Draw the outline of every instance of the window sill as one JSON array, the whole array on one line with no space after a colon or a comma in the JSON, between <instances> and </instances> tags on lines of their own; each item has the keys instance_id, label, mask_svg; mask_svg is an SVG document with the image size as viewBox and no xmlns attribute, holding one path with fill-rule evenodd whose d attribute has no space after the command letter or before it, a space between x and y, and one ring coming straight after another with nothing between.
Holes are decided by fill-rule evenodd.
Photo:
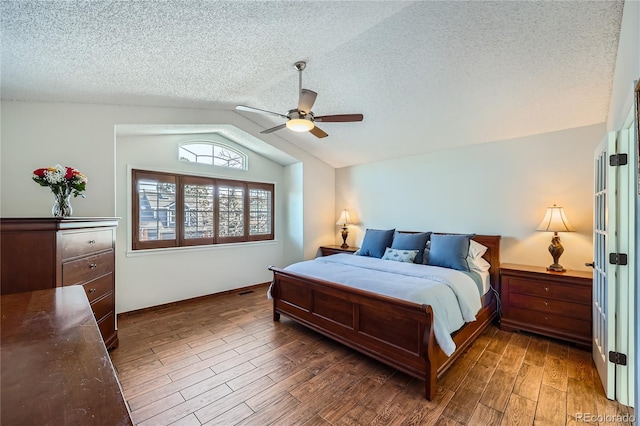
<instances>
[{"instance_id":1,"label":"window sill","mask_svg":"<svg viewBox=\"0 0 640 426\"><path fill-rule=\"evenodd\" d=\"M169 254L181 252L203 251L212 250L231 249L235 248L239 249L254 246L275 245L279 244L278 240L266 240L264 241L259 241L241 242L221 244L190 246L163 248L149 249L137 250L127 249L126 253L126 257L133 257L146 256L158 254Z\"/></svg>"}]
</instances>

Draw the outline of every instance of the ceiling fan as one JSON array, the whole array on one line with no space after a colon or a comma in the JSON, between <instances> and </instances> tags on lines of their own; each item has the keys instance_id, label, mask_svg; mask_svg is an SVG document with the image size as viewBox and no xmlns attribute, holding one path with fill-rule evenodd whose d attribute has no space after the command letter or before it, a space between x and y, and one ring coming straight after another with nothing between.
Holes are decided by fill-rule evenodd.
<instances>
[{"instance_id":1,"label":"ceiling fan","mask_svg":"<svg viewBox=\"0 0 640 426\"><path fill-rule=\"evenodd\" d=\"M308 131L316 137L321 138L328 136L328 134L316 126L314 122L357 122L363 120L363 114L346 114L315 116L311 110L317 96L316 92L302 88L302 72L306 67L306 62L298 61L294 65L299 74L299 101L297 109L291 109L286 114L282 114L251 107L240 105L236 106L236 110L274 115L286 119L285 123L262 131L259 133L271 133L286 127L293 131L300 132Z\"/></svg>"}]
</instances>

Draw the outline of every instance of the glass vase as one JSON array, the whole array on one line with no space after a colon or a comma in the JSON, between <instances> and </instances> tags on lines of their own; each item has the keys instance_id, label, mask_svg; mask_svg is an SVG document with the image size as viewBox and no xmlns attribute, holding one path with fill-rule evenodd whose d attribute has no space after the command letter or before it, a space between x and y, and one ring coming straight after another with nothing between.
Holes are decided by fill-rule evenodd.
<instances>
[{"instance_id":1,"label":"glass vase","mask_svg":"<svg viewBox=\"0 0 640 426\"><path fill-rule=\"evenodd\" d=\"M61 218L66 217L71 217L73 210L70 201L71 194L66 192L54 192L54 197L55 201L52 208L52 212L53 216Z\"/></svg>"}]
</instances>

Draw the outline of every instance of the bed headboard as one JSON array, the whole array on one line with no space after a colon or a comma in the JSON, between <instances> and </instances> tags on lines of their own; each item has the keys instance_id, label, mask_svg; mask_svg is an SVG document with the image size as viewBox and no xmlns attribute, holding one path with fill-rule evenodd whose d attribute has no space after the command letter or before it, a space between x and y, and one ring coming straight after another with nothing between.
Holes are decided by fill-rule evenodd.
<instances>
[{"instance_id":1,"label":"bed headboard","mask_svg":"<svg viewBox=\"0 0 640 426\"><path fill-rule=\"evenodd\" d=\"M488 248L488 249L483 256L491 265L489 272L491 279L491 283L495 290L499 290L499 281L500 259L500 244L501 236L483 235L477 235L472 239Z\"/></svg>"}]
</instances>

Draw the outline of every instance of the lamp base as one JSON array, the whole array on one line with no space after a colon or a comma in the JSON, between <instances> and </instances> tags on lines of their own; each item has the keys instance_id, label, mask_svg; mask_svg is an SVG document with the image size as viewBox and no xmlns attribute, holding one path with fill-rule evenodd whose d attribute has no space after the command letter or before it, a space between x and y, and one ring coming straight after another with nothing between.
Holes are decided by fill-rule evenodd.
<instances>
[{"instance_id":1,"label":"lamp base","mask_svg":"<svg viewBox=\"0 0 640 426\"><path fill-rule=\"evenodd\" d=\"M561 245L559 236L556 231L552 238L551 243L548 249L553 259L554 263L547 268L548 271L561 272L567 272L558 262L559 258L563 254L564 250L563 246Z\"/></svg>"},{"instance_id":2,"label":"lamp base","mask_svg":"<svg viewBox=\"0 0 640 426\"><path fill-rule=\"evenodd\" d=\"M559 272L566 272L566 269L560 265L556 263L555 263L546 268L548 271Z\"/></svg>"},{"instance_id":3,"label":"lamp base","mask_svg":"<svg viewBox=\"0 0 640 426\"><path fill-rule=\"evenodd\" d=\"M346 226L345 225L342 229L342 233L341 233L343 241L343 243L340 247L344 249L349 247L349 246L346 242L346 240L348 236L348 230Z\"/></svg>"}]
</instances>

